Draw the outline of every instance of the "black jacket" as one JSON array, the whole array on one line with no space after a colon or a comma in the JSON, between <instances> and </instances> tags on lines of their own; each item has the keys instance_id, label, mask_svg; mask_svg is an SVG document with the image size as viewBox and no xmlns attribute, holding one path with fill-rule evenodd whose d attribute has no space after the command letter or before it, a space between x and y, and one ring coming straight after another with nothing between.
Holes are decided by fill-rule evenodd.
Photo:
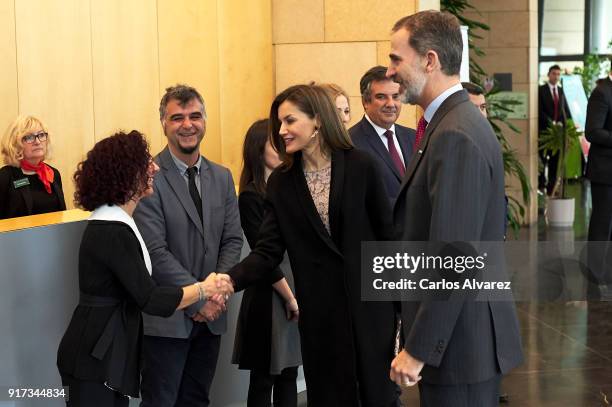
<instances>
[{"instance_id":1,"label":"black jacket","mask_svg":"<svg viewBox=\"0 0 612 407\"><path fill-rule=\"evenodd\" d=\"M543 132L547 128L554 117L554 103L552 94L548 82L546 84L539 86L538 92L539 102L539 133ZM571 116L565 95L563 90L561 87L557 86L559 100L558 111L558 121L565 123L567 119L571 119Z\"/></svg>"},{"instance_id":2,"label":"black jacket","mask_svg":"<svg viewBox=\"0 0 612 407\"><path fill-rule=\"evenodd\" d=\"M378 162L387 191L392 206L398 194L402 178L392 161L389 152L371 124L364 116L362 120L349 129L350 136L356 148L366 151ZM413 152L413 145L415 141L415 130L396 124L395 125L395 132L406 167L408 166Z\"/></svg>"},{"instance_id":3,"label":"black jacket","mask_svg":"<svg viewBox=\"0 0 612 407\"><path fill-rule=\"evenodd\" d=\"M18 187L15 186L14 182L24 178L25 176L20 168L8 165L0 168L0 219L10 218L31 215L39 212L33 212L34 204L29 185ZM55 211L62 211L66 209L63 193L60 173L57 169L50 167L54 173L54 181L51 185L52 191L58 198L59 204Z\"/></svg>"},{"instance_id":4,"label":"black jacket","mask_svg":"<svg viewBox=\"0 0 612 407\"><path fill-rule=\"evenodd\" d=\"M587 140L591 143L589 151L586 176L593 182L612 185L612 80L608 77L599 85L594 89L589 99L587 108L586 129L585 134Z\"/></svg>"},{"instance_id":5,"label":"black jacket","mask_svg":"<svg viewBox=\"0 0 612 407\"><path fill-rule=\"evenodd\" d=\"M385 188L380 179L379 167L367 153L353 149L333 152L329 212L331 235L326 230L315 207L304 176L300 152L295 155L295 162L290 170L276 169L267 182L266 211L257 243L251 254L229 272L239 289L269 276L282 259L286 248L291 263L300 313L299 323L304 371L308 390L308 403L312 406L357 406L359 396L365 405L389 405L397 396L397 387L389 380L389 370L393 355L395 325L394 306L389 302L361 302L360 257L362 241L387 240L391 237L390 207Z\"/></svg>"},{"instance_id":6,"label":"black jacket","mask_svg":"<svg viewBox=\"0 0 612 407\"><path fill-rule=\"evenodd\" d=\"M171 316L182 299L182 287L157 287L146 269L139 241L128 225L120 222L95 220L89 222L84 232L79 252L79 289L81 293L80 304L76 307L69 325L59 345L57 363L60 374L69 375L77 379L105 383L121 393L133 397L139 397L139 389L141 365L142 321L141 311L152 315ZM92 307L90 299L83 300L85 295L99 302L110 302L106 307L101 304Z\"/></svg>"}]
</instances>

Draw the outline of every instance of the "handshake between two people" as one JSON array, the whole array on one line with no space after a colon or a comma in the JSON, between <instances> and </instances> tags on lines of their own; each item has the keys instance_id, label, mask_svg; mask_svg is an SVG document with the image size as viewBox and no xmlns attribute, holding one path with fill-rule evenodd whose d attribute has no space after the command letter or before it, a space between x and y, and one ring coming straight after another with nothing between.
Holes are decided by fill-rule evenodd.
<instances>
[{"instance_id":1,"label":"handshake between two people","mask_svg":"<svg viewBox=\"0 0 612 407\"><path fill-rule=\"evenodd\" d=\"M219 318L226 309L226 302L230 295L234 293L233 283L229 275L220 273L212 272L204 281L197 283L202 291L203 296L206 300L205 304L191 317L195 322L211 322Z\"/></svg>"},{"instance_id":2,"label":"handshake between two people","mask_svg":"<svg viewBox=\"0 0 612 407\"><path fill-rule=\"evenodd\" d=\"M234 293L234 285L229 275L221 273L211 273L204 281L197 283L207 301L191 318L197 322L211 322L219 318L222 313L226 310L226 302L230 295ZM298 303L294 295L285 278L274 283L273 287L284 300L287 319L293 321L299 320L299 308Z\"/></svg>"}]
</instances>

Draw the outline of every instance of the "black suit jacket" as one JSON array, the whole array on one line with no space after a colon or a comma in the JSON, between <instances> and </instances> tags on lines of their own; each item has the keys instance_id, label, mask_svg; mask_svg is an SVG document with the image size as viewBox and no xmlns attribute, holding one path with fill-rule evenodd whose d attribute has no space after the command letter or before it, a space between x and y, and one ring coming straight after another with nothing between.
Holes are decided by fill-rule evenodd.
<instances>
[{"instance_id":1,"label":"black suit jacket","mask_svg":"<svg viewBox=\"0 0 612 407\"><path fill-rule=\"evenodd\" d=\"M349 133L356 148L366 151L374 157L378 163L384 180L388 196L392 205L396 199L402 179L400 174L390 158L389 152L371 124L364 115L362 120L349 129ZM413 152L413 147L415 139L415 130L399 125L396 122L395 127L396 136L398 140L405 165L408 166Z\"/></svg>"},{"instance_id":2,"label":"black suit jacket","mask_svg":"<svg viewBox=\"0 0 612 407\"><path fill-rule=\"evenodd\" d=\"M322 406L359 406L357 398L361 393L363 405L389 405L397 396L396 386L389 380L389 370L393 355L395 324L394 305L390 302L361 302L360 258L362 241L389 240L391 228L390 206L375 161L366 153L355 149L333 152L329 209L330 233L324 227L309 191L303 171L300 153L294 154L295 162L290 170L276 169L268 180L264 219L259 232L257 243L249 255L238 265L228 272L236 284L236 289L241 289L263 278L268 279L282 259L286 248L291 264L300 311L299 327L300 331L303 363L308 392L309 405Z\"/></svg>"},{"instance_id":3,"label":"black suit jacket","mask_svg":"<svg viewBox=\"0 0 612 407\"><path fill-rule=\"evenodd\" d=\"M586 129L585 133L587 140L591 143L589 151L587 167L587 177L593 182L612 185L612 82L609 77L594 89L589 99L587 108Z\"/></svg>"},{"instance_id":4,"label":"black suit jacket","mask_svg":"<svg viewBox=\"0 0 612 407\"><path fill-rule=\"evenodd\" d=\"M24 186L19 188L15 188L13 182L25 177L20 168L8 165L0 169L0 219L32 215L33 201L29 186ZM51 185L52 193L56 195L59 201L59 205L56 210L61 211L65 210L66 208L62 187L61 176L57 169L50 167L54 173L54 181Z\"/></svg>"},{"instance_id":5,"label":"black suit jacket","mask_svg":"<svg viewBox=\"0 0 612 407\"><path fill-rule=\"evenodd\" d=\"M549 126L549 122L553 120L554 116L554 104L552 95L548 83L540 86L538 91L539 99L539 134ZM557 85L557 87L559 98L559 104L558 121L565 123L567 119L571 119L571 115L568 107L566 98L563 89Z\"/></svg>"},{"instance_id":6,"label":"black suit jacket","mask_svg":"<svg viewBox=\"0 0 612 407\"><path fill-rule=\"evenodd\" d=\"M437 110L428 126L420 148L409 165L394 208L394 218L398 239L404 241L456 242L503 241L504 231L504 173L501 148L490 125L469 100L467 92L463 90L450 95ZM513 301L476 301L466 298L465 292L455 291L449 301L402 302L402 316L406 351L426 364L422 374L424 382L447 385L482 382L489 379L500 372L504 373L522 362L522 353L518 323Z\"/></svg>"}]
</instances>

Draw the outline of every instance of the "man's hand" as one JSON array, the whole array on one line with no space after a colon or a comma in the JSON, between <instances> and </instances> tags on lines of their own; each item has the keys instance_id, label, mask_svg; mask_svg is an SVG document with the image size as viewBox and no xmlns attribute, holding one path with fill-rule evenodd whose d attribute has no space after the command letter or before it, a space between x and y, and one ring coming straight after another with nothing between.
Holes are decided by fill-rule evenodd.
<instances>
[{"instance_id":1,"label":"man's hand","mask_svg":"<svg viewBox=\"0 0 612 407\"><path fill-rule=\"evenodd\" d=\"M412 386L416 384L421 378L420 373L425 363L410 355L404 348L394 359L391 364L390 375L390 379L399 385Z\"/></svg>"},{"instance_id":2,"label":"man's hand","mask_svg":"<svg viewBox=\"0 0 612 407\"><path fill-rule=\"evenodd\" d=\"M223 295L219 294L210 298L205 304L192 318L195 322L211 322L215 320L226 310L225 299Z\"/></svg>"}]
</instances>

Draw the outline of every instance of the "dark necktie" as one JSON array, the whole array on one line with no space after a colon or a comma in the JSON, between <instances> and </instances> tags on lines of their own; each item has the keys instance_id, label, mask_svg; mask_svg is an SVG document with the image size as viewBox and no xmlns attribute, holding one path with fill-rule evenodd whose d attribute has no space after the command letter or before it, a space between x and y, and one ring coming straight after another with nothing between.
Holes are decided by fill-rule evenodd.
<instances>
[{"instance_id":1,"label":"dark necktie","mask_svg":"<svg viewBox=\"0 0 612 407\"><path fill-rule=\"evenodd\" d=\"M419 120L417 126L415 138L414 149L412 149L416 151L420 144L425 134L426 129L428 122L424 119L423 115Z\"/></svg>"},{"instance_id":2,"label":"dark necktie","mask_svg":"<svg viewBox=\"0 0 612 407\"><path fill-rule=\"evenodd\" d=\"M559 108L559 99L556 86L554 87L553 88L553 104L554 110L553 117L553 121L558 121L558 116L559 116L558 112Z\"/></svg>"},{"instance_id":3,"label":"dark necktie","mask_svg":"<svg viewBox=\"0 0 612 407\"><path fill-rule=\"evenodd\" d=\"M198 214L200 218L201 222L203 222L202 207L202 199L198 191L196 184L196 175L198 171L197 167L194 166L187 169L188 178L188 182L189 192L194 203Z\"/></svg>"},{"instance_id":4,"label":"dark necktie","mask_svg":"<svg viewBox=\"0 0 612 407\"><path fill-rule=\"evenodd\" d=\"M404 165L396 148L393 137L393 132L390 130L383 132L387 139L388 150L392 161L394 165L402 177L403 177L405 173L405 169Z\"/></svg>"}]
</instances>

